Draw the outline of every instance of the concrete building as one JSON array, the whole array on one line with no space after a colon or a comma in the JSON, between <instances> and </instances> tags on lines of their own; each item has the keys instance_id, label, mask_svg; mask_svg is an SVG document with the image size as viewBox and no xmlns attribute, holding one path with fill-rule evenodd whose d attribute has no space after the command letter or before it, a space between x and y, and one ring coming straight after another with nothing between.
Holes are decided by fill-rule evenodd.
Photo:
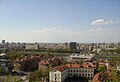
<instances>
[{"instance_id":1,"label":"concrete building","mask_svg":"<svg viewBox=\"0 0 120 82\"><path fill-rule=\"evenodd\" d=\"M61 58L57 57L52 57L54 58L48 58L50 59L40 61L38 64L38 70L43 72L43 73L47 72L53 67L55 67L62 64L62 62Z\"/></svg>"},{"instance_id":2,"label":"concrete building","mask_svg":"<svg viewBox=\"0 0 120 82\"><path fill-rule=\"evenodd\" d=\"M89 63L84 63L80 65L81 64L67 64L58 66L52 69L49 73L49 82L63 82L69 77L75 77L73 76L80 77L78 76L82 77L86 77L88 80L92 80L94 76L94 74L95 66L91 63L87 62Z\"/></svg>"},{"instance_id":3,"label":"concrete building","mask_svg":"<svg viewBox=\"0 0 120 82\"><path fill-rule=\"evenodd\" d=\"M46 73L50 68L50 64L49 61L45 60L47 61L42 61L38 63L38 70L42 72L42 73Z\"/></svg>"},{"instance_id":4,"label":"concrete building","mask_svg":"<svg viewBox=\"0 0 120 82\"><path fill-rule=\"evenodd\" d=\"M18 59L14 60L13 65L13 70L16 71L31 71L39 69L38 68L38 62L39 62L44 59L46 58L42 55L33 55L30 57L25 57L21 59Z\"/></svg>"},{"instance_id":5,"label":"concrete building","mask_svg":"<svg viewBox=\"0 0 120 82\"><path fill-rule=\"evenodd\" d=\"M120 65L117 66L117 71L119 71L120 73Z\"/></svg>"},{"instance_id":6,"label":"concrete building","mask_svg":"<svg viewBox=\"0 0 120 82\"><path fill-rule=\"evenodd\" d=\"M39 49L39 44L35 43L36 44L27 44L25 45L25 49L30 50L28 49L37 50Z\"/></svg>"},{"instance_id":7,"label":"concrete building","mask_svg":"<svg viewBox=\"0 0 120 82\"><path fill-rule=\"evenodd\" d=\"M5 40L2 40L2 44L5 44Z\"/></svg>"},{"instance_id":8,"label":"concrete building","mask_svg":"<svg viewBox=\"0 0 120 82\"><path fill-rule=\"evenodd\" d=\"M65 48L67 49L71 48L69 46L69 43L65 42L67 43L64 43Z\"/></svg>"},{"instance_id":9,"label":"concrete building","mask_svg":"<svg viewBox=\"0 0 120 82\"><path fill-rule=\"evenodd\" d=\"M3 54L0 54L0 67L2 67L6 73L7 72L8 72L9 67L10 59L8 59L8 57L5 53L1 53Z\"/></svg>"},{"instance_id":10,"label":"concrete building","mask_svg":"<svg viewBox=\"0 0 120 82\"><path fill-rule=\"evenodd\" d=\"M75 42L70 42L70 49L76 50L77 48L77 43Z\"/></svg>"},{"instance_id":11,"label":"concrete building","mask_svg":"<svg viewBox=\"0 0 120 82\"><path fill-rule=\"evenodd\" d=\"M72 59L91 59L96 55L94 54L77 54L75 53L69 56L71 60Z\"/></svg>"},{"instance_id":12,"label":"concrete building","mask_svg":"<svg viewBox=\"0 0 120 82\"><path fill-rule=\"evenodd\" d=\"M120 42L118 42L118 47L120 50Z\"/></svg>"},{"instance_id":13,"label":"concrete building","mask_svg":"<svg viewBox=\"0 0 120 82\"><path fill-rule=\"evenodd\" d=\"M101 48L104 49L108 48L107 47L107 45L108 44L105 43L101 44Z\"/></svg>"}]
</instances>

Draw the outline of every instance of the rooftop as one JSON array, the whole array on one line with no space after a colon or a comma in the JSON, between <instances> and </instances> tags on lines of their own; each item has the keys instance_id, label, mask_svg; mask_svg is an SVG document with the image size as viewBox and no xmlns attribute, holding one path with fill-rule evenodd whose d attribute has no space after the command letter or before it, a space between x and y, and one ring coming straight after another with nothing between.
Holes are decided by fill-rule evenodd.
<instances>
[{"instance_id":1,"label":"rooftop","mask_svg":"<svg viewBox=\"0 0 120 82\"><path fill-rule=\"evenodd\" d=\"M52 69L55 69L61 72L67 69L68 68L94 68L93 64L88 62L87 63L79 64L68 64L57 66L54 68Z\"/></svg>"}]
</instances>

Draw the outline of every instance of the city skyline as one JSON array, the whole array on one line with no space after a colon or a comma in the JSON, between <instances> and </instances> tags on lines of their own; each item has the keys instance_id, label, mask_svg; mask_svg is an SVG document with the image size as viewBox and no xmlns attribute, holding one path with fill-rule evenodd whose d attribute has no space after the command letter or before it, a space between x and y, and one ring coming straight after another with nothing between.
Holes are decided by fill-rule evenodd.
<instances>
[{"instance_id":1,"label":"city skyline","mask_svg":"<svg viewBox=\"0 0 120 82\"><path fill-rule=\"evenodd\" d=\"M84 43L83 42L87 43L100 42L108 42L106 43L113 42L120 42L120 37L119 39L120 33L120 1L118 0L67 0L43 0L34 0L36 1L30 0L22 0L18 1L14 0L1 0L0 3L0 41L5 40L9 42L45 42L49 43L54 42L58 43L65 42L69 42L73 41L78 42Z\"/></svg>"}]
</instances>

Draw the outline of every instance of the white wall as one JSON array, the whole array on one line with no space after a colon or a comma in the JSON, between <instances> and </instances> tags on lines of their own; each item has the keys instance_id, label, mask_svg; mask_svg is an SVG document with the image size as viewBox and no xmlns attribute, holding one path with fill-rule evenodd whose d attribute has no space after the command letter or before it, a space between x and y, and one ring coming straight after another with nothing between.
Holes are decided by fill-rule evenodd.
<instances>
[{"instance_id":1,"label":"white wall","mask_svg":"<svg viewBox=\"0 0 120 82\"><path fill-rule=\"evenodd\" d=\"M56 70L53 70L49 72L49 78L50 82L55 82L53 81L61 82L61 72ZM56 78L56 79L55 80L55 78Z\"/></svg>"}]
</instances>

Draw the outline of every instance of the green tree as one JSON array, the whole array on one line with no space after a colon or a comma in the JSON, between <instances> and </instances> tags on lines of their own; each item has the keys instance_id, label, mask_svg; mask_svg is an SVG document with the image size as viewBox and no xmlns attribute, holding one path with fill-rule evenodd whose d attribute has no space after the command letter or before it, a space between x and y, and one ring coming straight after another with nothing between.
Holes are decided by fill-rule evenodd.
<instances>
[{"instance_id":1,"label":"green tree","mask_svg":"<svg viewBox=\"0 0 120 82\"><path fill-rule=\"evenodd\" d=\"M0 73L1 75L4 71L2 67L0 67Z\"/></svg>"},{"instance_id":2,"label":"green tree","mask_svg":"<svg viewBox=\"0 0 120 82\"><path fill-rule=\"evenodd\" d=\"M114 70L113 72L112 70L112 80L113 78L112 82L119 82L120 80L120 74L118 73L116 73L118 72Z\"/></svg>"},{"instance_id":3,"label":"green tree","mask_svg":"<svg viewBox=\"0 0 120 82\"><path fill-rule=\"evenodd\" d=\"M98 67L97 71L100 72L105 72L107 70L106 66L102 65Z\"/></svg>"}]
</instances>

